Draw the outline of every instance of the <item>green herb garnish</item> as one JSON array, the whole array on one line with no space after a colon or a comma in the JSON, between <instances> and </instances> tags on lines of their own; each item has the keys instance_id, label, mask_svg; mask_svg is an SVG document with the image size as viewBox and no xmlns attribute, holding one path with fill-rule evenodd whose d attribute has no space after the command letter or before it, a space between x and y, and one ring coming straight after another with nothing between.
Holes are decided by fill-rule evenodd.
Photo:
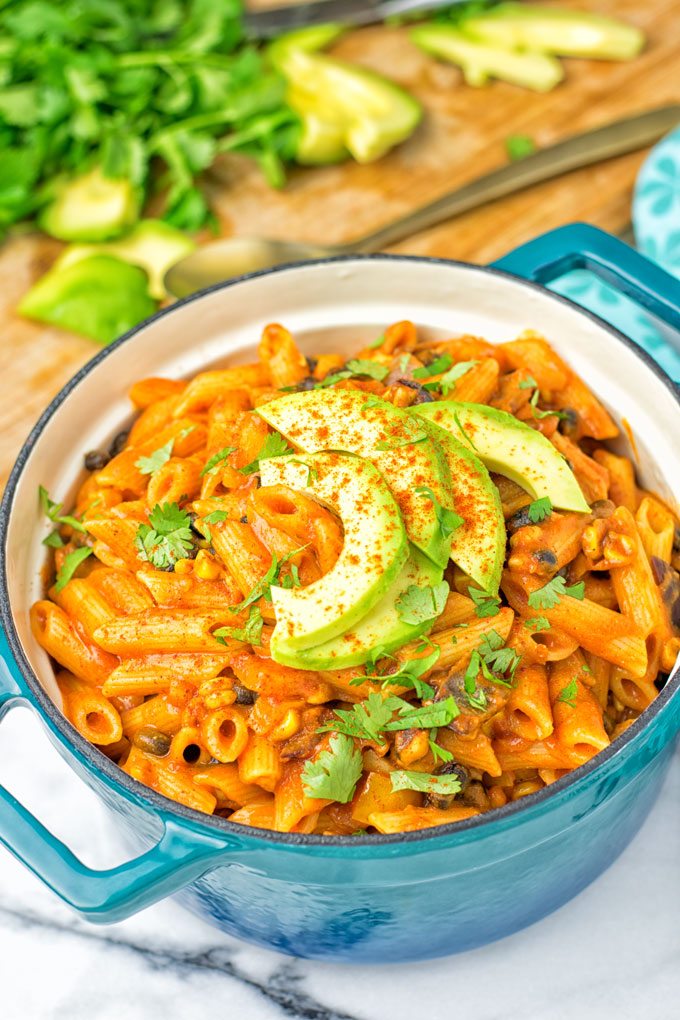
<instances>
[{"instance_id":1,"label":"green herb garnish","mask_svg":"<svg viewBox=\"0 0 680 1020\"><path fill-rule=\"evenodd\" d=\"M437 357L430 363L414 370L412 374L414 379L419 379L426 378L443 373L452 365L453 361L451 355L447 353L443 353Z\"/></svg>"},{"instance_id":2,"label":"green herb garnish","mask_svg":"<svg viewBox=\"0 0 680 1020\"><path fill-rule=\"evenodd\" d=\"M418 486L415 490L416 494L428 498L433 504L437 521L441 532L444 539L448 538L456 529L462 526L464 522L463 518L450 509L445 507L440 503L432 489L427 486Z\"/></svg>"},{"instance_id":3,"label":"green herb garnish","mask_svg":"<svg viewBox=\"0 0 680 1020\"><path fill-rule=\"evenodd\" d=\"M537 616L524 621L524 626L528 629L537 632L548 630L551 628L550 620L543 616Z\"/></svg>"},{"instance_id":4,"label":"green herb garnish","mask_svg":"<svg viewBox=\"0 0 680 1020\"><path fill-rule=\"evenodd\" d=\"M496 615L500 612L500 601L499 597L486 592L479 588L471 587L468 590L468 594L474 603L476 615L481 618L492 617Z\"/></svg>"},{"instance_id":5,"label":"green herb garnish","mask_svg":"<svg viewBox=\"0 0 680 1020\"><path fill-rule=\"evenodd\" d=\"M52 522L58 525L66 525L79 532L84 533L86 530L81 521L73 516L61 514L62 504L51 500L46 489L41 485L38 490L41 509ZM59 535L58 531L53 531L42 543L54 548L59 548L63 543Z\"/></svg>"},{"instance_id":6,"label":"green herb garnish","mask_svg":"<svg viewBox=\"0 0 680 1020\"><path fill-rule=\"evenodd\" d=\"M149 515L149 524L140 524L136 532L135 543L140 559L148 561L157 569L169 569L180 559L185 558L193 548L193 538L190 526L190 518L188 513L180 509L176 503L156 504Z\"/></svg>"},{"instance_id":7,"label":"green herb garnish","mask_svg":"<svg viewBox=\"0 0 680 1020\"><path fill-rule=\"evenodd\" d=\"M460 779L456 774L444 775L434 775L415 771L395 770L390 775L393 792L404 790L412 790L428 794L455 795L461 791L461 784Z\"/></svg>"},{"instance_id":8,"label":"green herb garnish","mask_svg":"<svg viewBox=\"0 0 680 1020\"><path fill-rule=\"evenodd\" d=\"M255 459L245 466L238 469L241 473L248 475L258 472L260 467L260 461L290 454L294 452L293 448L289 446L286 440L281 434L275 432L267 435Z\"/></svg>"},{"instance_id":9,"label":"green herb garnish","mask_svg":"<svg viewBox=\"0 0 680 1020\"><path fill-rule=\"evenodd\" d=\"M225 639L229 638L254 645L259 645L264 621L258 606L251 605L248 619L242 628L232 627L225 626L213 631L213 635L220 643L225 644Z\"/></svg>"},{"instance_id":10,"label":"green herb garnish","mask_svg":"<svg viewBox=\"0 0 680 1020\"><path fill-rule=\"evenodd\" d=\"M55 590L57 593L61 591L72 577L75 571L80 564L93 553L93 549L89 547L83 546L68 553L65 557L61 567L57 573L56 578Z\"/></svg>"},{"instance_id":11,"label":"green herb garnish","mask_svg":"<svg viewBox=\"0 0 680 1020\"><path fill-rule=\"evenodd\" d=\"M445 580L436 585L428 586L410 585L400 596L395 603L399 617L404 623L416 625L434 619L443 612L449 592L449 585Z\"/></svg>"},{"instance_id":12,"label":"green herb garnish","mask_svg":"<svg viewBox=\"0 0 680 1020\"><path fill-rule=\"evenodd\" d=\"M572 709L576 707L576 699L578 691L578 687L576 679L572 679L560 692L557 698L558 701L568 705Z\"/></svg>"},{"instance_id":13,"label":"green herb garnish","mask_svg":"<svg viewBox=\"0 0 680 1020\"><path fill-rule=\"evenodd\" d=\"M515 134L507 137L505 143L506 153L511 161L516 161L527 157L536 151L536 144L530 136L523 134Z\"/></svg>"},{"instance_id":14,"label":"green herb garnish","mask_svg":"<svg viewBox=\"0 0 680 1020\"><path fill-rule=\"evenodd\" d=\"M584 599L585 591L585 585L583 581L578 582L570 586L567 585L565 579L559 575L547 582L544 586L529 594L528 599L528 605L533 609L551 609L557 605L563 595L567 595L580 601Z\"/></svg>"},{"instance_id":15,"label":"green herb garnish","mask_svg":"<svg viewBox=\"0 0 680 1020\"><path fill-rule=\"evenodd\" d=\"M530 521L535 524L539 523L544 520L547 516L551 514L553 507L552 503L549 497L542 497L530 503L527 509L527 513Z\"/></svg>"},{"instance_id":16,"label":"green herb garnish","mask_svg":"<svg viewBox=\"0 0 680 1020\"><path fill-rule=\"evenodd\" d=\"M213 472L233 453L237 451L237 447L224 447L213 455L205 464L200 474L201 477Z\"/></svg>"},{"instance_id":17,"label":"green herb garnish","mask_svg":"<svg viewBox=\"0 0 680 1020\"><path fill-rule=\"evenodd\" d=\"M338 733L330 737L329 743L330 749L322 751L315 759L306 761L302 774L302 786L307 797L318 799L327 799L346 804L352 799L358 781L361 777L363 769L363 761L361 753L349 736Z\"/></svg>"}]
</instances>

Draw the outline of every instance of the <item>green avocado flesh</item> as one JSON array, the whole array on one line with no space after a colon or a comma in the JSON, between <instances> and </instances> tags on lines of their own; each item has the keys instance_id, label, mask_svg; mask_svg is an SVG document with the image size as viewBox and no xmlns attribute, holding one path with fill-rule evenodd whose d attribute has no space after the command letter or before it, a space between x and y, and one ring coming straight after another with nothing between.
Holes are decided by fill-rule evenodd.
<instances>
[{"instance_id":1,"label":"green avocado flesh","mask_svg":"<svg viewBox=\"0 0 680 1020\"><path fill-rule=\"evenodd\" d=\"M409 557L397 577L374 608L349 631L339 637L303 651L279 654L277 661L292 667L313 670L335 670L363 664L371 658L372 653L379 648L386 654L421 635L431 627L433 621L427 620L419 624L408 624L400 619L396 606L397 600L412 585L423 587L437 585L442 579L443 571L411 545Z\"/></svg>"},{"instance_id":2,"label":"green avocado flesh","mask_svg":"<svg viewBox=\"0 0 680 1020\"><path fill-rule=\"evenodd\" d=\"M562 456L544 435L506 412L480 404L442 401L419 405L416 412L449 432L460 442L472 449L488 468L509 478L526 490L534 499L548 496L556 508L580 512L589 512L589 506L573 473Z\"/></svg>"},{"instance_id":3,"label":"green avocado flesh","mask_svg":"<svg viewBox=\"0 0 680 1020\"><path fill-rule=\"evenodd\" d=\"M131 227L137 218L139 206L139 195L128 178L106 178L99 169L96 169L61 184L54 199L43 209L38 218L39 224L45 232L56 238L69 241L103 241L119 235Z\"/></svg>"},{"instance_id":4,"label":"green avocado flesh","mask_svg":"<svg viewBox=\"0 0 680 1020\"><path fill-rule=\"evenodd\" d=\"M385 479L398 505L410 541L443 569L450 558L451 537L443 538L433 502L415 492L419 486L430 486L440 504L454 510L451 494L451 481L447 463L439 446L430 439L417 419L407 412L379 399L356 390L342 389L321 389L287 395L257 408L257 413L298 448L308 452L324 450L347 450L371 461ZM389 449L378 449L384 445Z\"/></svg>"},{"instance_id":5,"label":"green avocado flesh","mask_svg":"<svg viewBox=\"0 0 680 1020\"><path fill-rule=\"evenodd\" d=\"M281 662L285 661L282 657L336 638L352 628L376 606L399 573L408 556L408 543L398 507L384 479L371 462L346 453L327 452L314 454L273 458L259 463L262 486L283 485L301 492L327 505L340 516L344 529L343 547L335 564L323 577L303 588L271 587L271 595L277 622L270 644L272 659Z\"/></svg>"},{"instance_id":6,"label":"green avocado flesh","mask_svg":"<svg viewBox=\"0 0 680 1020\"><path fill-rule=\"evenodd\" d=\"M463 524L453 532L450 558L484 590L495 595L498 591L506 548L506 532L503 511L498 490L490 477L487 469L478 457L443 428L431 422L425 415L421 415L424 424L433 440L439 444L447 460L452 480L456 513L463 519ZM423 404L412 409L416 414L431 405Z\"/></svg>"}]
</instances>

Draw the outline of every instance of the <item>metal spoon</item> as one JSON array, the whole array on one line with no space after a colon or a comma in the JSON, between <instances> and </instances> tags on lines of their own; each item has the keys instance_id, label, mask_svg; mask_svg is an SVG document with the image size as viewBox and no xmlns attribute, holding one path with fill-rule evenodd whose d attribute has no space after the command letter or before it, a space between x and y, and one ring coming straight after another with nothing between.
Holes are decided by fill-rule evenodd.
<instances>
[{"instance_id":1,"label":"metal spoon","mask_svg":"<svg viewBox=\"0 0 680 1020\"><path fill-rule=\"evenodd\" d=\"M170 268L165 275L165 287L177 297L183 297L207 286L246 273L282 264L312 260L335 255L373 252L479 206L570 171L645 147L655 142L680 121L680 103L648 111L572 137L491 172L427 204L363 237L338 245L315 245L254 237L225 238L200 247Z\"/></svg>"}]
</instances>

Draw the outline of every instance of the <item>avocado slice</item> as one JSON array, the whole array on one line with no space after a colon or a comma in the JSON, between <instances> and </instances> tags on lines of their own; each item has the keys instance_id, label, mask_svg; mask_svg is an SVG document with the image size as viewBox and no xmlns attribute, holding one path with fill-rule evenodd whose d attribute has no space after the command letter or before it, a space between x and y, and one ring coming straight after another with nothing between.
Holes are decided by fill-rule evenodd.
<instances>
[{"instance_id":1,"label":"avocado slice","mask_svg":"<svg viewBox=\"0 0 680 1020\"><path fill-rule=\"evenodd\" d=\"M443 537L437 518L434 504L416 493L417 488L426 485L432 489L438 501L449 509L454 509L451 494L451 481L446 461L439 447L430 438L414 416L388 402L356 390L326 388L289 394L257 408L257 413L296 446L308 452L323 450L347 450L371 461L384 477L398 504L410 541L443 569L449 558L451 539Z\"/></svg>"},{"instance_id":2,"label":"avocado slice","mask_svg":"<svg viewBox=\"0 0 680 1020\"><path fill-rule=\"evenodd\" d=\"M38 218L39 224L45 232L59 239L69 241L102 241L121 235L133 225L139 212L140 192L128 178L107 178L98 167L85 174L62 182L57 187L55 197L41 212Z\"/></svg>"},{"instance_id":3,"label":"avocado slice","mask_svg":"<svg viewBox=\"0 0 680 1020\"><path fill-rule=\"evenodd\" d=\"M396 606L397 599L413 584L421 587L437 585L442 579L444 571L411 545L409 557L395 580L374 608L351 629L340 636L303 651L279 654L276 661L295 668L315 670L333 670L359 665L367 662L378 649L387 654L419 636L431 627L433 621L427 620L419 624L408 624L400 619Z\"/></svg>"},{"instance_id":4,"label":"avocado slice","mask_svg":"<svg viewBox=\"0 0 680 1020\"><path fill-rule=\"evenodd\" d=\"M370 461L346 453L326 452L309 455L278 457L259 462L262 486L282 484L325 503L338 513L344 526L344 544L336 563L322 578L303 588L271 587L271 594L277 622L271 641L271 654L275 661L282 661L281 656L317 645L336 637L349 630L374 608L399 573L408 556L408 542L397 504L382 476Z\"/></svg>"},{"instance_id":5,"label":"avocado slice","mask_svg":"<svg viewBox=\"0 0 680 1020\"><path fill-rule=\"evenodd\" d=\"M96 244L75 244L66 249L54 263L53 269L61 269L71 265L92 254L108 254L145 270L149 279L149 294L155 299L161 301L168 296L163 282L165 274L171 266L195 249L197 243L185 233L163 221L154 219L146 219L141 221L126 235L113 241Z\"/></svg>"},{"instance_id":6,"label":"avocado slice","mask_svg":"<svg viewBox=\"0 0 680 1020\"><path fill-rule=\"evenodd\" d=\"M451 433L456 439L473 449L488 469L508 477L524 488L534 499L548 496L555 507L576 512L588 512L590 508L573 473L564 458L543 434L508 413L485 405L450 401L442 401L420 405L416 408L418 416L423 416Z\"/></svg>"},{"instance_id":7,"label":"avocado slice","mask_svg":"<svg viewBox=\"0 0 680 1020\"><path fill-rule=\"evenodd\" d=\"M139 268L108 255L91 255L74 264L59 269L53 268L36 282L21 300L17 310L24 316L83 334L104 344L108 344L154 312L157 306L149 294L146 274Z\"/></svg>"},{"instance_id":8,"label":"avocado slice","mask_svg":"<svg viewBox=\"0 0 680 1020\"><path fill-rule=\"evenodd\" d=\"M453 484L455 510L464 523L453 532L450 558L485 591L495 595L498 591L506 551L506 530L500 495L484 464L469 448L461 443L448 431L421 415L424 424L432 439L438 443L447 460ZM424 404L411 408L416 414L431 405Z\"/></svg>"}]
</instances>

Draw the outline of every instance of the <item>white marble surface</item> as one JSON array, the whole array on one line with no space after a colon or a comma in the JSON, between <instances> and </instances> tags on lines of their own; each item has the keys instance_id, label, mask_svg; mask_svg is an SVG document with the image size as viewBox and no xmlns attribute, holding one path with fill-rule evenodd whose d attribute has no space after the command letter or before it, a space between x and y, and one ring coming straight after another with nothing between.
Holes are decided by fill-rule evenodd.
<instances>
[{"instance_id":1,"label":"white marble surface","mask_svg":"<svg viewBox=\"0 0 680 1020\"><path fill-rule=\"evenodd\" d=\"M490 1020L676 1020L680 1015L680 756L676 756L671 774L644 829L610 870L574 901L532 928L484 949L426 964L379 967L337 966L294 960L229 939L167 901L125 922L101 929L74 918L38 881L0 847L0 1020L193 1020L198 1017L224 1017L230 1020ZM0 725L0 779L91 866L108 866L121 859L112 848L113 819L64 765L29 712L15 710Z\"/></svg>"}]
</instances>

